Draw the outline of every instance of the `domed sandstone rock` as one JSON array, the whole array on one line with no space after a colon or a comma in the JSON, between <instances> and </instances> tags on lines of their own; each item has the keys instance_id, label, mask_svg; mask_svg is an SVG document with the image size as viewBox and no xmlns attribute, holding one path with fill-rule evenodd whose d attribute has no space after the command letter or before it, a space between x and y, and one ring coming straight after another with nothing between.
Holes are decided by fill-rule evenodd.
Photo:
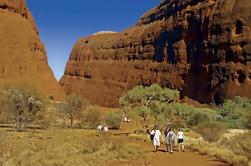
<instances>
[{"instance_id":1,"label":"domed sandstone rock","mask_svg":"<svg viewBox=\"0 0 251 166\"><path fill-rule=\"evenodd\" d=\"M68 94L73 93L79 93L83 95L95 104L100 104L106 106L117 106L119 97L137 85L143 85L147 86L153 83L158 83L164 87L174 88L180 90L182 95L198 101L202 103L219 103L225 98L231 98L237 95L251 97L251 35L250 31L251 25L251 0L164 0L156 7L144 14L135 25L122 32L116 33L108 33L93 35L79 39L73 48L63 76L60 81L62 86Z\"/></svg>"},{"instance_id":2,"label":"domed sandstone rock","mask_svg":"<svg viewBox=\"0 0 251 166\"><path fill-rule=\"evenodd\" d=\"M8 86L19 86L23 87L34 88L42 94L47 97L52 96L56 99L60 99L64 94L63 90L58 83L48 65L46 53L44 46L40 39L38 34L38 30L31 14L26 5L25 0L0 0L0 90Z\"/></svg>"}]
</instances>

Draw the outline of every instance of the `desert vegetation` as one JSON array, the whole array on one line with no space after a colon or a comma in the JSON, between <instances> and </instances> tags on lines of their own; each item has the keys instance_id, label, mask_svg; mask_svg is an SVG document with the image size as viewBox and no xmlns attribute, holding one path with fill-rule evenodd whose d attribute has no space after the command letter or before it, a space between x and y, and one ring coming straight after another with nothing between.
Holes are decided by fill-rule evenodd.
<instances>
[{"instance_id":1,"label":"desert vegetation","mask_svg":"<svg viewBox=\"0 0 251 166\"><path fill-rule=\"evenodd\" d=\"M235 165L246 165L250 164L250 132L247 132L250 127L250 100L245 98L237 97L232 100L226 100L221 106L208 108L197 108L191 105L184 103L180 100L179 91L163 88L156 84L149 87L138 86L131 90L124 96L120 98L120 108L110 109L90 105L83 97L75 95L67 96L62 102L50 100L42 97L35 91L15 88L7 88L0 96L0 122L10 127L14 126L14 130L1 129L0 144L1 148L0 153L0 162L3 165L33 165L39 163L42 165L52 165L56 163L63 165L101 165L107 160L111 160L107 165L130 161L140 164L149 162L147 158L148 152L141 148L138 141L151 143L149 137L146 133L146 129L158 125L162 130L166 127L180 128L184 128L186 139L186 146L203 154L214 156L227 163ZM107 133L100 131L96 131L97 126L101 124L112 129L112 133ZM230 134L231 128L239 129L242 134ZM130 117L131 121L129 124L122 121L124 115ZM43 130L34 130L29 126L40 126L36 128ZM120 135L120 133L131 133L128 135ZM27 131L25 132L15 132L13 131ZM141 156L141 160L135 159Z\"/></svg>"},{"instance_id":2,"label":"desert vegetation","mask_svg":"<svg viewBox=\"0 0 251 166\"><path fill-rule=\"evenodd\" d=\"M85 112L84 121L84 122L88 128L96 129L99 124L101 124L102 118L103 120L102 114L99 108L97 107L92 107L94 108L90 108Z\"/></svg>"},{"instance_id":3,"label":"desert vegetation","mask_svg":"<svg viewBox=\"0 0 251 166\"><path fill-rule=\"evenodd\" d=\"M229 128L250 128L250 120L251 104L251 100L246 98L243 98L238 96L231 100L225 100L221 107L217 109L217 110L219 117L223 121L227 124Z\"/></svg>"},{"instance_id":4,"label":"desert vegetation","mask_svg":"<svg viewBox=\"0 0 251 166\"><path fill-rule=\"evenodd\" d=\"M75 119L80 116L83 110L86 106L86 102L82 96L76 95L69 95L71 96L67 96L63 102L58 105L58 110L65 114L66 118L69 118L70 122L70 127L73 128L74 120Z\"/></svg>"},{"instance_id":5,"label":"desert vegetation","mask_svg":"<svg viewBox=\"0 0 251 166\"><path fill-rule=\"evenodd\" d=\"M165 88L161 88L158 84L153 84L152 86L148 87L139 86L135 88L130 91L124 96L120 98L120 104L123 111L128 114L133 114L132 116L138 118L141 122L143 127L154 125L158 125L165 129L166 126L177 127L190 127L197 126L200 122L211 121L216 120L217 116L216 111L212 109L206 109L194 108L193 106L183 103L179 100L180 98L179 91Z\"/></svg>"},{"instance_id":6,"label":"desert vegetation","mask_svg":"<svg viewBox=\"0 0 251 166\"><path fill-rule=\"evenodd\" d=\"M109 113L106 117L105 121L107 125L111 128L115 129L119 129L122 121L122 117L123 119L121 112L113 112Z\"/></svg>"},{"instance_id":7,"label":"desert vegetation","mask_svg":"<svg viewBox=\"0 0 251 166\"><path fill-rule=\"evenodd\" d=\"M221 137L226 131L226 127L224 123L220 122L205 122L201 123L197 126L196 131L202 136L204 140L211 142L213 142L219 140Z\"/></svg>"},{"instance_id":8,"label":"desert vegetation","mask_svg":"<svg viewBox=\"0 0 251 166\"><path fill-rule=\"evenodd\" d=\"M248 129L250 124L251 101L246 98L242 98L238 96L231 100L225 100L221 106L209 108L196 108L180 101L179 91L165 88L161 88L158 84L154 84L149 87L138 86L131 90L124 96L120 98L120 103L122 110L126 113L138 118L142 123L143 127L157 124L163 127L165 126L182 127L187 127L191 128L196 127L202 123L203 125L212 124L224 124L227 128L231 128Z\"/></svg>"},{"instance_id":9,"label":"desert vegetation","mask_svg":"<svg viewBox=\"0 0 251 166\"><path fill-rule=\"evenodd\" d=\"M89 16L91 10L81 10L77 8L102 6L113 11L128 9L128 4L124 3L120 6L112 2L111 6L107 8L107 2L97 4L88 4L84 5L84 1L74 2L74 5L64 4L57 5L49 4L50 8L39 5L31 5L29 9L26 4L39 3L34 1L18 0L0 0L0 112L0 166L50 166L92 165L162 165L149 163L152 157L164 155L158 159L164 160L168 157L172 159L178 156L157 152L157 146L161 141L161 146L159 150L165 152L165 140L171 145L174 139L158 138L161 134L155 131L151 134L152 128L159 128L163 136L166 128L174 128L176 135L179 127L179 143L183 142L183 130L186 149L185 153L174 151L184 157L178 159L183 160L186 154L195 154L189 150L194 150L207 157L213 156L213 160L217 158L231 165L242 166L251 165L251 88L251 39L251 33L250 0L210 0L206 1L200 0L161 0L159 5L143 15L135 24L120 32L103 31L93 34L93 30L103 26L94 25L102 16L107 24L112 15L125 22L120 15L108 12L102 14L100 10ZM67 35L62 37L63 30L68 31L85 29L85 33L73 32L71 38L75 38L79 34L85 34L89 31L92 35L80 38L74 45L61 79L57 82L47 60L46 50L47 44L58 43L52 48L47 48L50 54L58 53L57 49L72 43ZM49 16L42 22L46 38L45 43L40 40L38 27L35 22L42 10ZM152 145L148 135L153 136L156 153L151 153ZM120 108L106 108L90 104L83 96L93 103ZM10 87L3 89L6 86L17 86L22 84L26 87L33 87L37 89ZM68 46L59 51L63 60ZM142 10L149 7L150 3L145 4L139 2ZM87 20L88 28L80 28L85 24L79 23ZM51 67L59 70L61 64L57 63ZM69 7L75 6L76 16ZM51 40L59 35L61 41ZM164 165L173 165L167 159ZM39 9L33 17L31 11ZM196 152L197 157L192 157L187 161L199 158ZM118 26L119 22L114 25L113 30ZM249 98L241 97L235 95L249 96ZM130 8L130 13L134 13L134 9ZM63 11L64 17L58 15ZM46 30L47 24L52 28ZM180 165L194 165L185 163ZM208 103L203 105L197 102ZM151 84L156 82L161 84ZM55 56L52 61L56 60Z\"/></svg>"},{"instance_id":10,"label":"desert vegetation","mask_svg":"<svg viewBox=\"0 0 251 166\"><path fill-rule=\"evenodd\" d=\"M3 93L0 98L1 108L0 107L1 117L1 122L7 124L11 124L15 127L16 131L20 131L24 130L27 126L28 125L34 122L41 120L42 116L42 112L45 108L45 104L42 100L40 96L34 90L30 90L17 88L9 88L5 90L4 89Z\"/></svg>"},{"instance_id":11,"label":"desert vegetation","mask_svg":"<svg viewBox=\"0 0 251 166\"><path fill-rule=\"evenodd\" d=\"M202 139L198 139L190 138L187 142L187 146L190 146L188 147L197 151L201 154L204 155L208 155L216 157L225 162L232 165L239 166L248 166L251 164L250 153L251 146L250 143L250 132L246 132L244 133L231 135L230 137L226 137L222 136L220 140L212 142L208 142Z\"/></svg>"},{"instance_id":12,"label":"desert vegetation","mask_svg":"<svg viewBox=\"0 0 251 166\"><path fill-rule=\"evenodd\" d=\"M6 166L21 165L19 166L46 165L50 166L57 165L74 165L78 166L107 165L113 165L113 162L133 161L139 157L142 159L137 161L139 165L143 165L145 157L144 156L144 149L140 148L136 143L130 142L124 138L118 138L100 133L99 135L94 131L83 131L78 129L72 130L56 129L51 129L43 131L29 132L19 133L19 134L1 129L0 132L0 164Z\"/></svg>"},{"instance_id":13,"label":"desert vegetation","mask_svg":"<svg viewBox=\"0 0 251 166\"><path fill-rule=\"evenodd\" d=\"M166 127L172 127L177 128L182 127L194 131L200 135L195 138L189 136L188 143L189 147L198 151L202 154L207 154L218 158L230 164L237 165L246 165L250 164L250 155L249 155L251 148L248 139L250 139L250 132L245 132L242 134L230 134L230 136L226 136L230 129L239 129L244 131L250 128L251 101L246 98L236 97L231 100L225 100L222 105L210 108L196 108L180 101L179 100L179 92L175 90L165 89L154 83L151 87L144 87L140 86L133 89L120 99L121 108L128 114L131 114L142 122L142 127L158 125L163 129ZM131 135L135 138L143 140L147 140L147 136ZM231 150L231 144L235 144L235 150Z\"/></svg>"}]
</instances>

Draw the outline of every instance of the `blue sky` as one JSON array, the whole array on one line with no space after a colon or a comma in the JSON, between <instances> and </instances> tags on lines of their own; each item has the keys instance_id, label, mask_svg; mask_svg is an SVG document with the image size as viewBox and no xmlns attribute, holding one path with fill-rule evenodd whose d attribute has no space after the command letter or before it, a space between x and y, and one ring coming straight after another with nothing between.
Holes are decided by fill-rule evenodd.
<instances>
[{"instance_id":1,"label":"blue sky","mask_svg":"<svg viewBox=\"0 0 251 166\"><path fill-rule=\"evenodd\" d=\"M63 74L65 66L72 48L74 44L79 38L84 37L99 31L109 30L110 31L120 31L136 23L139 17L145 13L145 12L159 4L160 0L70 0L27 0L27 4L33 15L38 26L41 38L46 47L49 64L58 80Z\"/></svg>"}]
</instances>

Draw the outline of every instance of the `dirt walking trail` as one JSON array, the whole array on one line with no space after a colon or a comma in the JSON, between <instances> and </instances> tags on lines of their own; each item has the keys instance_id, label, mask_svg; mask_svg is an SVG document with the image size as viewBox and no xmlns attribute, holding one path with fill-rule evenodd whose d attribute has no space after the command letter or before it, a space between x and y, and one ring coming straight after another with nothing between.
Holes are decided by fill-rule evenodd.
<instances>
[{"instance_id":1,"label":"dirt walking trail","mask_svg":"<svg viewBox=\"0 0 251 166\"><path fill-rule=\"evenodd\" d=\"M150 150L146 150L149 152L150 156L149 160L148 158L149 163L145 163L145 165L150 166L227 166L229 165L220 161L216 158L205 155L200 155L198 152L192 151L188 149L187 148L185 152L178 152L177 149L177 144L175 145L173 154L166 152L166 146L162 143L160 148L158 152L154 152L152 151L153 149L152 144L149 140L145 142L137 140L133 140L143 148L143 147ZM123 126L123 131L126 133L132 133L132 132L135 128L136 124L132 123L130 123ZM130 165L140 166L131 162L126 164Z\"/></svg>"},{"instance_id":2,"label":"dirt walking trail","mask_svg":"<svg viewBox=\"0 0 251 166\"><path fill-rule=\"evenodd\" d=\"M153 152L153 148L151 142L145 142L138 140L130 140L130 142L133 142L137 144L141 147L146 150L145 153L148 154L146 159L144 165L149 166L229 166L229 164L224 163L215 157L211 157L207 155L200 155L198 152L190 150L191 149L186 149L185 152L180 151L180 153L177 149L177 144L174 149L174 153L172 154L166 152L166 147L163 143L157 152ZM114 165L129 166L127 165L134 166L142 166L142 162L140 165L137 162L133 161L128 161L126 162L119 162ZM125 138L125 140L127 140L128 141L129 140Z\"/></svg>"},{"instance_id":3,"label":"dirt walking trail","mask_svg":"<svg viewBox=\"0 0 251 166\"><path fill-rule=\"evenodd\" d=\"M174 154L170 154L162 150L158 152L152 152L152 158L150 161L149 165L152 166L168 166L166 165L175 166L226 166L228 165L221 162L215 158L212 157L199 155L198 153L187 150L186 152L181 152L175 151Z\"/></svg>"},{"instance_id":4,"label":"dirt walking trail","mask_svg":"<svg viewBox=\"0 0 251 166\"><path fill-rule=\"evenodd\" d=\"M153 152L152 149L151 145L145 142L141 142L137 141L138 145L139 143L142 148L144 147L150 150L145 153L149 154L144 164L140 163L140 165L137 161L129 161L121 162L121 161L113 163L112 165L129 166L144 166L142 165L149 166L229 166L229 165L220 161L216 158L205 155L201 155L194 151L188 150L184 152L180 152L176 150L175 150L173 154L168 153L165 148L164 145L160 148L158 152Z\"/></svg>"},{"instance_id":5,"label":"dirt walking trail","mask_svg":"<svg viewBox=\"0 0 251 166\"><path fill-rule=\"evenodd\" d=\"M151 142L141 142L137 141L137 143L146 148L150 151L146 150L149 152L149 163L144 164L150 166L228 166L228 164L222 162L216 158L205 155L200 155L198 152L187 149L183 152L179 152L177 149L177 145L175 145L174 152L173 154L166 152L166 147L163 143L157 152L152 152L153 148Z\"/></svg>"}]
</instances>

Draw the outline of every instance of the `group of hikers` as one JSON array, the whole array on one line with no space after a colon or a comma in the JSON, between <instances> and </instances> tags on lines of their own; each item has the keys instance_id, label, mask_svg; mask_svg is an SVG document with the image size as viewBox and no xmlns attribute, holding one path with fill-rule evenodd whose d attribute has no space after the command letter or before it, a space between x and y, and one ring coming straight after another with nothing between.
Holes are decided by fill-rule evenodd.
<instances>
[{"instance_id":1,"label":"group of hikers","mask_svg":"<svg viewBox=\"0 0 251 166\"><path fill-rule=\"evenodd\" d=\"M175 132L173 128L169 128L167 127L164 132L166 147L167 145L167 152L171 153L172 155L173 151L175 142L175 138L177 137L177 141L179 146L179 152L181 149L184 153L185 150L184 141L184 134L181 128L178 131L176 135ZM152 142L154 147L154 151L156 152L160 146L161 142L161 135L162 135L160 130L159 130L157 126L155 126L153 130L147 130L147 131L150 136L150 138Z\"/></svg>"}]
</instances>

